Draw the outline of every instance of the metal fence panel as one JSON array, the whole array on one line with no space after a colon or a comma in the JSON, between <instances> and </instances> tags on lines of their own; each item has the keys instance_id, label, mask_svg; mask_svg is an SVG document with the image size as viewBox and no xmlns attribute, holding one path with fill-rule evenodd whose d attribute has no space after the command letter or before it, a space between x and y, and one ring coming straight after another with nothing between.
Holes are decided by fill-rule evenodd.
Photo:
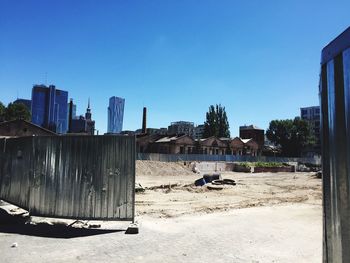
<instances>
[{"instance_id":1,"label":"metal fence panel","mask_svg":"<svg viewBox=\"0 0 350 263\"><path fill-rule=\"evenodd\" d=\"M320 90L321 114L322 140L323 191L323 216L324 228L323 251L323 262L350 262L350 252L349 248L350 242L350 28L349 28L339 36L326 47L322 51Z\"/></svg>"},{"instance_id":2,"label":"metal fence panel","mask_svg":"<svg viewBox=\"0 0 350 263\"><path fill-rule=\"evenodd\" d=\"M32 147L33 138L29 137L27 138L19 138L15 140L2 139L1 163L0 166L1 170L0 175L0 188L1 198L8 200L16 200L16 204L21 207L28 209L29 199L29 194L31 175L32 170L33 172L32 159Z\"/></svg>"},{"instance_id":3,"label":"metal fence panel","mask_svg":"<svg viewBox=\"0 0 350 263\"><path fill-rule=\"evenodd\" d=\"M260 156L256 156L224 155L216 155L194 154L168 154L146 153L137 153L137 160L146 160L167 162L190 161L198 161L221 162L255 162L259 161L264 162L293 162L308 163L320 165L321 163L321 159L316 157L314 158L295 158L273 157Z\"/></svg>"},{"instance_id":4,"label":"metal fence panel","mask_svg":"<svg viewBox=\"0 0 350 263\"><path fill-rule=\"evenodd\" d=\"M0 155L1 159L0 168L0 198L15 204L28 210L32 215L84 219L119 220L133 220L134 216L135 192L135 137L131 136L51 136L49 137L32 137L3 139L0 144L2 150Z\"/></svg>"}]
</instances>

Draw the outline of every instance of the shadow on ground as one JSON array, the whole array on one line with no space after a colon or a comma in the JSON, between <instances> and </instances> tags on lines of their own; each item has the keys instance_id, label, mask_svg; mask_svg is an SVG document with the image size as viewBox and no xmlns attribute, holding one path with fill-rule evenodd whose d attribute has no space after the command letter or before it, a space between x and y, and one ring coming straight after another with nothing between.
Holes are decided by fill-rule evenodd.
<instances>
[{"instance_id":1,"label":"shadow on ground","mask_svg":"<svg viewBox=\"0 0 350 263\"><path fill-rule=\"evenodd\" d=\"M54 238L70 238L83 237L104 234L119 232L125 232L125 230L108 230L98 229L78 228L70 226L63 224L52 224L44 223L34 224L26 223L28 218L21 215L12 215L8 213L4 210L0 208L0 232L5 233L9 233L41 237Z\"/></svg>"}]
</instances>

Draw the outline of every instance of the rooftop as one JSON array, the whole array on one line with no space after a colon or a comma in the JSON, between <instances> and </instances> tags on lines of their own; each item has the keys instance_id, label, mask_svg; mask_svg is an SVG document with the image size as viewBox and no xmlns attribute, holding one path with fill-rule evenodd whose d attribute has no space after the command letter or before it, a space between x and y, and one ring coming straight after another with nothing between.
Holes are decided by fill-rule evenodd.
<instances>
[{"instance_id":1,"label":"rooftop","mask_svg":"<svg viewBox=\"0 0 350 263\"><path fill-rule=\"evenodd\" d=\"M249 126L245 125L244 126L240 126L239 129L242 130L254 129L257 130L264 130L254 125L247 125Z\"/></svg>"},{"instance_id":2,"label":"rooftop","mask_svg":"<svg viewBox=\"0 0 350 263\"><path fill-rule=\"evenodd\" d=\"M185 135L182 135L178 136L167 136L160 139L155 142L157 143L161 143L174 141L184 136L187 136Z\"/></svg>"},{"instance_id":3,"label":"rooftop","mask_svg":"<svg viewBox=\"0 0 350 263\"><path fill-rule=\"evenodd\" d=\"M190 125L194 126L194 123L193 122L183 121L177 121L175 122L171 122L171 125Z\"/></svg>"}]
</instances>

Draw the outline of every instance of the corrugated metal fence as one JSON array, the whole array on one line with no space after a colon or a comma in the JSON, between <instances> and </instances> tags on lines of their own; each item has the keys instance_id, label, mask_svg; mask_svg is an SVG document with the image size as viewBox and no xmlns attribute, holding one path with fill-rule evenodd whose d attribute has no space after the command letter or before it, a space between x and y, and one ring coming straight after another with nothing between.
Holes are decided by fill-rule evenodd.
<instances>
[{"instance_id":1,"label":"corrugated metal fence","mask_svg":"<svg viewBox=\"0 0 350 263\"><path fill-rule=\"evenodd\" d=\"M49 136L47 137L28 137L5 139L0 139L0 198L28 210L31 215L83 219L120 220L134 220L135 188L135 137L131 136Z\"/></svg>"},{"instance_id":2,"label":"corrugated metal fence","mask_svg":"<svg viewBox=\"0 0 350 263\"><path fill-rule=\"evenodd\" d=\"M350 155L350 27L322 50L320 89L321 115L322 138L323 192L323 212L324 226L323 253L323 262L328 263L350 263Z\"/></svg>"},{"instance_id":3,"label":"corrugated metal fence","mask_svg":"<svg viewBox=\"0 0 350 263\"><path fill-rule=\"evenodd\" d=\"M137 160L147 160L167 162L186 161L202 161L225 162L255 162L259 161L264 162L296 162L316 164L321 165L321 158L289 158L277 157L255 156L246 156L224 155L216 155L194 154L168 154L146 153L137 153Z\"/></svg>"}]
</instances>

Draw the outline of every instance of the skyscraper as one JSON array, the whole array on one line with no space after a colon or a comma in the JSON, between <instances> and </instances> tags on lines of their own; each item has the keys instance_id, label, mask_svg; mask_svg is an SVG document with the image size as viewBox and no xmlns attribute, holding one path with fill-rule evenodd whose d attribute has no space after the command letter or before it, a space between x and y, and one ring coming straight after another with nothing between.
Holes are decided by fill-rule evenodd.
<instances>
[{"instance_id":1,"label":"skyscraper","mask_svg":"<svg viewBox=\"0 0 350 263\"><path fill-rule=\"evenodd\" d=\"M118 97L114 96L109 99L108 116L108 123L107 132L110 133L119 133L122 131L123 127L123 121L124 109L125 99Z\"/></svg>"},{"instance_id":2,"label":"skyscraper","mask_svg":"<svg viewBox=\"0 0 350 263\"><path fill-rule=\"evenodd\" d=\"M68 124L67 117L67 107L68 93L69 92L57 89L53 84L48 87L44 85L34 85L32 91L32 121L33 123L58 133L66 133Z\"/></svg>"}]
</instances>

